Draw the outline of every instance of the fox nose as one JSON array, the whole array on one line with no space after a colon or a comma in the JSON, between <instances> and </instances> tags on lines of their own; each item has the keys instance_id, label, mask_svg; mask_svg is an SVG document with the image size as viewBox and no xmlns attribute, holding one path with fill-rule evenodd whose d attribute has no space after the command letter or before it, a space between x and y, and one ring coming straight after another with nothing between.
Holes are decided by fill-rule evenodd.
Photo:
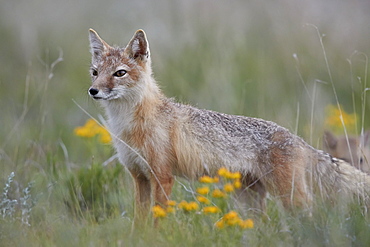
<instances>
[{"instance_id":1,"label":"fox nose","mask_svg":"<svg viewBox=\"0 0 370 247\"><path fill-rule=\"evenodd\" d=\"M89 94L93 96L97 95L99 92L99 90L95 88L92 88L92 86L89 90Z\"/></svg>"}]
</instances>

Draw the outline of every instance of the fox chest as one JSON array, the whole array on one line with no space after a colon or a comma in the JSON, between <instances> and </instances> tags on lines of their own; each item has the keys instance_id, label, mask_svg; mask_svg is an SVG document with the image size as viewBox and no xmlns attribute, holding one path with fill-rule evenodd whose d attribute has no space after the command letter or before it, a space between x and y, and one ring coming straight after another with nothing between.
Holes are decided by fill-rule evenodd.
<instances>
[{"instance_id":1,"label":"fox chest","mask_svg":"<svg viewBox=\"0 0 370 247\"><path fill-rule=\"evenodd\" d=\"M123 114L119 112L114 114L108 111L109 115L108 125L109 129L113 136L113 144L118 156L119 162L130 170L138 170L147 175L151 174L149 166L147 162L143 156L143 150L136 145L132 145L132 133L134 133L133 124L132 114ZM123 118L120 116L126 116Z\"/></svg>"},{"instance_id":2,"label":"fox chest","mask_svg":"<svg viewBox=\"0 0 370 247\"><path fill-rule=\"evenodd\" d=\"M129 146L124 140L120 139L114 141L114 144L118 157L120 163L125 166L130 170L138 170L145 174L147 176L151 175L150 174L150 169L149 165L143 156L142 151L142 150Z\"/></svg>"}]
</instances>

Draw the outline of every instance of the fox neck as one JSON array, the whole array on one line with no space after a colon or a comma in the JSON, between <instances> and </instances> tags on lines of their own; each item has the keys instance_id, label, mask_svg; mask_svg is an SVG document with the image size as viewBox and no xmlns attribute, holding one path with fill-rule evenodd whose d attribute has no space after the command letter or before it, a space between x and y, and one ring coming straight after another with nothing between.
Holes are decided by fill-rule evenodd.
<instances>
[{"instance_id":1,"label":"fox neck","mask_svg":"<svg viewBox=\"0 0 370 247\"><path fill-rule=\"evenodd\" d=\"M151 121L156 113L159 105L162 103L163 95L160 90L154 79L151 75L148 75L141 78L141 79L133 89L133 93L128 97L102 102L108 118L108 127L114 136L113 139L120 139L125 137L125 133L132 133L133 128L144 121Z\"/></svg>"}]
</instances>

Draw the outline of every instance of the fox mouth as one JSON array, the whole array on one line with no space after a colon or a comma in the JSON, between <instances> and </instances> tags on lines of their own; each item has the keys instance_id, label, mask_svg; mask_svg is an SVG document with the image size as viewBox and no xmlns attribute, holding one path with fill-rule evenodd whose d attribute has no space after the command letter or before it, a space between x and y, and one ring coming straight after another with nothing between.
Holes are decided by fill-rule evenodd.
<instances>
[{"instance_id":1,"label":"fox mouth","mask_svg":"<svg viewBox=\"0 0 370 247\"><path fill-rule=\"evenodd\" d=\"M100 91L96 92L93 90L89 89L88 93L90 97L94 99L95 100L113 100L119 98L119 96L118 95L114 93L110 93L108 94Z\"/></svg>"},{"instance_id":2,"label":"fox mouth","mask_svg":"<svg viewBox=\"0 0 370 247\"><path fill-rule=\"evenodd\" d=\"M113 96L114 95L102 96L92 95L90 94L91 97L95 100L111 100L117 98Z\"/></svg>"},{"instance_id":3,"label":"fox mouth","mask_svg":"<svg viewBox=\"0 0 370 247\"><path fill-rule=\"evenodd\" d=\"M103 99L103 97L93 96L89 95L95 100L99 100Z\"/></svg>"},{"instance_id":4,"label":"fox mouth","mask_svg":"<svg viewBox=\"0 0 370 247\"><path fill-rule=\"evenodd\" d=\"M106 97L101 96L103 95L94 95L89 92L89 96L95 100L104 100L108 98Z\"/></svg>"},{"instance_id":5,"label":"fox mouth","mask_svg":"<svg viewBox=\"0 0 370 247\"><path fill-rule=\"evenodd\" d=\"M114 95L108 94L107 94L101 90L91 87L90 87L88 91L88 94L95 100L109 100Z\"/></svg>"}]
</instances>

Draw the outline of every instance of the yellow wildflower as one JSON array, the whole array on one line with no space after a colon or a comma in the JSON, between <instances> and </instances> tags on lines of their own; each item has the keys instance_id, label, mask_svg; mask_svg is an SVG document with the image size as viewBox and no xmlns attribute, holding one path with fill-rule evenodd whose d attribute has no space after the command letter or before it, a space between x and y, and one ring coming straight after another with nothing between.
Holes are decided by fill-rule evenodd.
<instances>
[{"instance_id":1,"label":"yellow wildflower","mask_svg":"<svg viewBox=\"0 0 370 247\"><path fill-rule=\"evenodd\" d=\"M243 221L239 218L233 218L225 221L227 225L232 226L238 225Z\"/></svg>"},{"instance_id":2,"label":"yellow wildflower","mask_svg":"<svg viewBox=\"0 0 370 247\"><path fill-rule=\"evenodd\" d=\"M226 177L230 172L224 167L220 168L218 171L218 175L222 177Z\"/></svg>"},{"instance_id":3,"label":"yellow wildflower","mask_svg":"<svg viewBox=\"0 0 370 247\"><path fill-rule=\"evenodd\" d=\"M204 187L200 187L196 189L196 192L202 195L205 195L209 193L210 189L209 187L205 186Z\"/></svg>"},{"instance_id":4,"label":"yellow wildflower","mask_svg":"<svg viewBox=\"0 0 370 247\"><path fill-rule=\"evenodd\" d=\"M199 182L204 183L214 183L214 179L208 176L203 176L199 178Z\"/></svg>"},{"instance_id":5,"label":"yellow wildflower","mask_svg":"<svg viewBox=\"0 0 370 247\"><path fill-rule=\"evenodd\" d=\"M199 205L195 202L190 202L182 201L178 204L178 208L182 209L186 211L194 211L198 209L199 207Z\"/></svg>"},{"instance_id":6,"label":"yellow wildflower","mask_svg":"<svg viewBox=\"0 0 370 247\"><path fill-rule=\"evenodd\" d=\"M88 130L89 129L87 129L83 127L76 127L74 130L75 135L83 137L87 137L91 134ZM91 137L94 135L90 136L89 137Z\"/></svg>"},{"instance_id":7,"label":"yellow wildflower","mask_svg":"<svg viewBox=\"0 0 370 247\"><path fill-rule=\"evenodd\" d=\"M222 198L226 197L226 194L222 191L219 189L215 189L212 193L212 197L217 198Z\"/></svg>"},{"instance_id":8,"label":"yellow wildflower","mask_svg":"<svg viewBox=\"0 0 370 247\"><path fill-rule=\"evenodd\" d=\"M341 118L342 116L343 122L349 132L353 132L356 130L356 126L357 114L355 113L349 114L343 110L342 106L340 106L341 110L341 112L338 107L339 106L332 105L328 105L325 110L326 112L327 117L325 121L325 124L326 128L333 130L335 132L339 133L343 131L343 126Z\"/></svg>"},{"instance_id":9,"label":"yellow wildflower","mask_svg":"<svg viewBox=\"0 0 370 247\"><path fill-rule=\"evenodd\" d=\"M215 226L219 229L223 229L225 227L225 223L223 219L220 220L215 223Z\"/></svg>"},{"instance_id":10,"label":"yellow wildflower","mask_svg":"<svg viewBox=\"0 0 370 247\"><path fill-rule=\"evenodd\" d=\"M176 206L176 201L170 200L169 199L166 203L167 206Z\"/></svg>"},{"instance_id":11,"label":"yellow wildflower","mask_svg":"<svg viewBox=\"0 0 370 247\"><path fill-rule=\"evenodd\" d=\"M251 219L247 219L243 221L241 221L239 222L239 226L243 229L250 229L254 228L254 221Z\"/></svg>"},{"instance_id":12,"label":"yellow wildflower","mask_svg":"<svg viewBox=\"0 0 370 247\"><path fill-rule=\"evenodd\" d=\"M89 137L97 135L99 132L99 128L101 128L96 121L92 119L88 119L85 124L86 125L82 126L84 128L89 131L89 132L88 136L85 137Z\"/></svg>"},{"instance_id":13,"label":"yellow wildflower","mask_svg":"<svg viewBox=\"0 0 370 247\"><path fill-rule=\"evenodd\" d=\"M221 212L220 208L219 208L215 206L207 206L209 207L204 207L203 209L203 213L208 214Z\"/></svg>"},{"instance_id":14,"label":"yellow wildflower","mask_svg":"<svg viewBox=\"0 0 370 247\"><path fill-rule=\"evenodd\" d=\"M234 188L239 189L242 187L242 184L240 180L235 180L233 184Z\"/></svg>"},{"instance_id":15,"label":"yellow wildflower","mask_svg":"<svg viewBox=\"0 0 370 247\"><path fill-rule=\"evenodd\" d=\"M233 184L229 183L228 183L224 185L224 191L227 192L233 192L234 191L234 187Z\"/></svg>"},{"instance_id":16,"label":"yellow wildflower","mask_svg":"<svg viewBox=\"0 0 370 247\"><path fill-rule=\"evenodd\" d=\"M198 209L199 207L199 206L196 202L192 201L193 202L189 202L186 208L187 211L193 211Z\"/></svg>"},{"instance_id":17,"label":"yellow wildflower","mask_svg":"<svg viewBox=\"0 0 370 247\"><path fill-rule=\"evenodd\" d=\"M234 219L239 217L237 212L233 211L232 211L228 212L228 213L224 215L224 219L229 220Z\"/></svg>"},{"instance_id":18,"label":"yellow wildflower","mask_svg":"<svg viewBox=\"0 0 370 247\"><path fill-rule=\"evenodd\" d=\"M224 167L218 170L218 175L225 178L230 179L239 179L241 178L241 174L238 172L233 173L228 170Z\"/></svg>"},{"instance_id":19,"label":"yellow wildflower","mask_svg":"<svg viewBox=\"0 0 370 247\"><path fill-rule=\"evenodd\" d=\"M234 226L235 225L240 224L241 220L242 221L239 217L237 212L233 211L228 212L230 213L225 214L223 218L226 224L230 226Z\"/></svg>"},{"instance_id":20,"label":"yellow wildflower","mask_svg":"<svg viewBox=\"0 0 370 247\"><path fill-rule=\"evenodd\" d=\"M166 212L169 213L174 213L175 212L175 208L171 206L170 206L166 208Z\"/></svg>"},{"instance_id":21,"label":"yellow wildflower","mask_svg":"<svg viewBox=\"0 0 370 247\"><path fill-rule=\"evenodd\" d=\"M182 201L178 204L178 208L180 209L184 209L187 204L187 202L183 200L184 201Z\"/></svg>"},{"instance_id":22,"label":"yellow wildflower","mask_svg":"<svg viewBox=\"0 0 370 247\"><path fill-rule=\"evenodd\" d=\"M229 178L234 179L240 179L241 177L241 173L237 172L233 173L231 173L229 174Z\"/></svg>"},{"instance_id":23,"label":"yellow wildflower","mask_svg":"<svg viewBox=\"0 0 370 247\"><path fill-rule=\"evenodd\" d=\"M219 177L217 176L216 175L213 179L214 184L215 183L219 183Z\"/></svg>"},{"instance_id":24,"label":"yellow wildflower","mask_svg":"<svg viewBox=\"0 0 370 247\"><path fill-rule=\"evenodd\" d=\"M103 130L100 134L100 142L107 144L107 143L111 143L112 141L112 139L108 131L104 129L103 128L104 132Z\"/></svg>"},{"instance_id":25,"label":"yellow wildflower","mask_svg":"<svg viewBox=\"0 0 370 247\"><path fill-rule=\"evenodd\" d=\"M80 126L75 128L74 131L75 135L82 137L90 138L96 136L97 134L100 138L99 141L103 143L110 143L112 139L109 133L105 128L101 126L93 119L88 119L85 124L84 126Z\"/></svg>"},{"instance_id":26,"label":"yellow wildflower","mask_svg":"<svg viewBox=\"0 0 370 247\"><path fill-rule=\"evenodd\" d=\"M211 203L209 199L203 196L197 196L197 200L201 203L206 204L210 204Z\"/></svg>"},{"instance_id":27,"label":"yellow wildflower","mask_svg":"<svg viewBox=\"0 0 370 247\"><path fill-rule=\"evenodd\" d=\"M153 215L155 218L162 218L166 216L166 212L165 209L164 209L160 206L158 205L154 205L152 209Z\"/></svg>"},{"instance_id":28,"label":"yellow wildflower","mask_svg":"<svg viewBox=\"0 0 370 247\"><path fill-rule=\"evenodd\" d=\"M239 217L238 213L234 211L230 211L222 217L219 221L215 223L215 226L220 229L224 228L226 226L238 226L243 229L250 229L254 228L254 223L252 219L249 219L243 220ZM203 211L205 212L205 208Z\"/></svg>"}]
</instances>

